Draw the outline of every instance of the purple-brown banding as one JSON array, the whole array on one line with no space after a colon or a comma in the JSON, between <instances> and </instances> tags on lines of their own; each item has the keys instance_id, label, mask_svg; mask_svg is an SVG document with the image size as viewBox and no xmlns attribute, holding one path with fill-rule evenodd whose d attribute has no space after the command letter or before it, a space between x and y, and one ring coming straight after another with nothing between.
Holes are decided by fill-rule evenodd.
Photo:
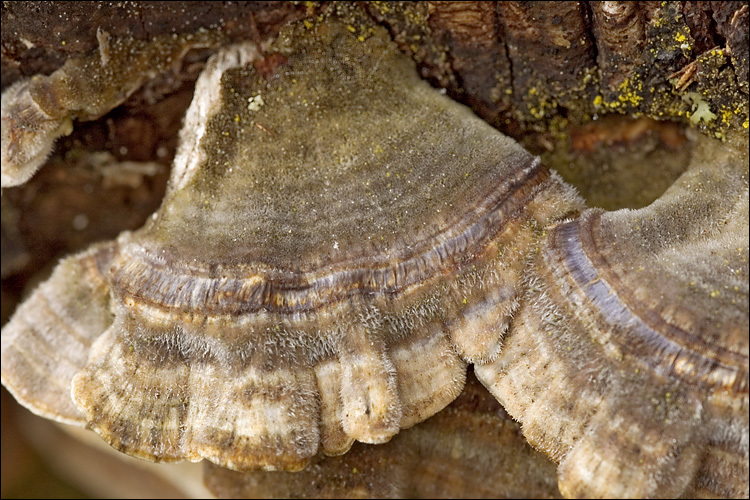
<instances>
[{"instance_id":1,"label":"purple-brown banding","mask_svg":"<svg viewBox=\"0 0 750 500\"><path fill-rule=\"evenodd\" d=\"M578 220L560 225L553 230L550 236L550 243L556 264L563 266L574 283L580 296L597 311L597 320L603 322L598 328L615 332L608 337L610 342L615 342L619 349L637 359L643 359L658 372L667 376L678 376L706 386L727 389L737 393L746 392L748 387L747 356L707 342L700 332L696 334L662 318L657 307L646 305L635 299L617 275L611 271L611 267L597 245L595 232L601 217L601 212L588 212Z\"/></svg>"},{"instance_id":2,"label":"purple-brown banding","mask_svg":"<svg viewBox=\"0 0 750 500\"><path fill-rule=\"evenodd\" d=\"M114 293L160 309L202 312L217 315L235 315L252 313L264 310L278 314L309 312L340 302L351 296L398 295L414 285L438 275L448 273L480 255L488 244L507 227L546 184L550 171L535 158L528 167L519 170L517 176L466 211L466 215L449 230L428 241L416 246L423 251L416 253L406 247L399 255L381 255L369 262L340 262L332 269L321 269L311 273L260 271L251 265L223 269L216 273L184 268L182 274L172 262L151 257L141 250L137 255L127 255L127 248L122 248L121 257L110 265L109 277Z\"/></svg>"}]
</instances>

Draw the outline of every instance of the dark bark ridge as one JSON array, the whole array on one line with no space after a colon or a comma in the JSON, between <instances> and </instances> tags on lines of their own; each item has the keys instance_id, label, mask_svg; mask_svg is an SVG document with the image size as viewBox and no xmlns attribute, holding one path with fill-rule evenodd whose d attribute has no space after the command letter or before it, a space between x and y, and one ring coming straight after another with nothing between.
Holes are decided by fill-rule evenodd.
<instances>
[{"instance_id":1,"label":"dark bark ridge","mask_svg":"<svg viewBox=\"0 0 750 500\"><path fill-rule=\"evenodd\" d=\"M451 96L471 106L482 118L516 138L526 131L549 130L563 132L569 124L589 121L607 113L647 115L658 120L689 122L721 138L729 128L748 127L748 8L745 2L557 2L553 5L543 2L368 2L362 5L371 17L389 29L395 41L418 62L422 76L450 92ZM325 2L257 2L222 4L191 2L176 4L164 2L97 3L95 10L87 3L17 2L2 5L2 49L3 88L21 76L54 71L68 56L97 50L97 27L115 37L122 36L145 39L164 33L186 33L202 28L220 28L229 40L252 39L259 41L273 37L284 23L297 18L318 15L322 10L341 6Z\"/></svg>"}]
</instances>

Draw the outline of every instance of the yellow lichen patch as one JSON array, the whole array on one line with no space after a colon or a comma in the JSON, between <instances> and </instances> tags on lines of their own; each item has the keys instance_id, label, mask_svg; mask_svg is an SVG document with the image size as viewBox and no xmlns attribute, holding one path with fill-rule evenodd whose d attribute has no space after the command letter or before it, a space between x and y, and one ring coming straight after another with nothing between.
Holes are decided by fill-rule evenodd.
<instances>
[{"instance_id":1,"label":"yellow lichen patch","mask_svg":"<svg viewBox=\"0 0 750 500\"><path fill-rule=\"evenodd\" d=\"M684 53L682 54L688 55L692 50L694 40L693 39L690 33L689 27L683 22L677 29L673 36L674 43L673 44L673 48L678 48Z\"/></svg>"},{"instance_id":2,"label":"yellow lichen patch","mask_svg":"<svg viewBox=\"0 0 750 500\"><path fill-rule=\"evenodd\" d=\"M643 89L643 84L639 81L634 81L628 78L622 82L618 88L620 95L618 96L618 100L625 105L629 105L635 107L639 105L643 99L642 93Z\"/></svg>"},{"instance_id":3,"label":"yellow lichen patch","mask_svg":"<svg viewBox=\"0 0 750 500\"><path fill-rule=\"evenodd\" d=\"M618 93L615 100L607 102L601 94L596 96L593 101L594 108L603 108L609 110L622 112L628 110L633 110L639 106L643 100L643 83L636 77L631 78L626 78L618 87Z\"/></svg>"}]
</instances>

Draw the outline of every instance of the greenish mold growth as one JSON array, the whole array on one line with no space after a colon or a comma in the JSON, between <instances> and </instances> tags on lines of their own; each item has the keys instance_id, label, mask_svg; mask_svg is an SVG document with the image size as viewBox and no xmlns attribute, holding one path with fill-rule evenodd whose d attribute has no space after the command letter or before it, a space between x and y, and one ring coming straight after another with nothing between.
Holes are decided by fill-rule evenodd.
<instances>
[{"instance_id":1,"label":"greenish mold growth","mask_svg":"<svg viewBox=\"0 0 750 500\"><path fill-rule=\"evenodd\" d=\"M600 130L610 130L622 123L651 119L661 122L670 121L698 131L707 136L724 140L732 130L747 134L748 122L747 95L741 92L727 54L718 47L696 56L693 52L694 40L676 4L665 2L645 30L649 43L644 52L646 60L624 79L613 96L598 91L588 104L583 100L566 105L564 117L548 103L553 101L542 85L532 89L528 102L535 102L535 106L530 106L523 128L544 132L519 139L524 146L542 156L543 160L577 188L588 204L609 210L643 207L657 199L684 171L695 143L694 134L680 146L667 147L659 143L659 123L653 122L648 128L648 133L632 140L602 140L593 151L579 151L571 143L575 128L590 121L598 122ZM596 76L585 75L582 85L593 81L599 86ZM538 141L541 134L548 146L540 149ZM532 126L525 125L536 119ZM663 75L673 75L668 80Z\"/></svg>"},{"instance_id":2,"label":"greenish mold growth","mask_svg":"<svg viewBox=\"0 0 750 500\"><path fill-rule=\"evenodd\" d=\"M503 114L490 124L519 138L512 130L531 132L550 133L557 139L564 139L569 126L586 123L607 114L621 114L635 117L644 116L659 120L671 120L691 125L706 135L723 139L730 128L748 127L748 96L740 90L728 53L718 47L700 54L695 54L695 41L682 13L680 2L661 2L646 27L645 34L647 42L642 61L624 79L614 95L600 89L599 69L595 66L581 68L577 84L556 90L543 75L531 76L524 94L515 100L515 107L510 114ZM456 90L460 85L450 68L448 48L435 41L429 25L429 8L425 3L405 2L367 2L366 10L376 21L387 26L399 48L417 62L422 76L428 78L434 85ZM333 8L346 12L354 19L361 15L351 13L358 10L336 4ZM497 93L507 95L513 94L512 88L499 88ZM686 69L695 73L677 85ZM685 97L688 93L700 95L700 99Z\"/></svg>"},{"instance_id":3,"label":"greenish mold growth","mask_svg":"<svg viewBox=\"0 0 750 500\"><path fill-rule=\"evenodd\" d=\"M208 240L213 249L200 248L201 258L211 254L224 259L230 250L220 247L222 231L229 231L237 221L236 235L279 245L273 256L286 269L308 250L324 249L334 255L361 240L391 247L398 242L393 225L407 225L402 234L415 234L427 227L433 232L435 214L446 214L462 200L481 200L486 187L503 181L509 173L497 170L505 155L520 154L520 149L503 151L510 139L489 133L492 129L467 110L435 91L415 73L412 61L398 51L383 28L361 19L357 10L343 10L335 24L309 19L284 29L268 51L289 59L267 79L250 64L220 72L221 88L204 88L199 80L195 99L184 126L191 130L192 109L204 109L194 103L221 91L220 106L211 102L217 111L205 121L205 135L194 149L206 158L193 164L196 155L186 155L183 168L181 147L174 166L185 171L168 196L154 223L170 230L160 233L189 241L200 234L217 234ZM237 200L247 198L248 186L263 195L245 200L255 215L236 217L236 221L198 220L195 207L211 217L234 212ZM330 218L327 234L314 233L310 239L298 237L322 217ZM352 206L342 200L358 200L367 215L351 225ZM384 206L394 206L387 221L379 218ZM341 179L351 177L359 181L342 184ZM231 251L246 252L246 244ZM327 241L333 238L337 243L335 249ZM300 217L289 218L289 210Z\"/></svg>"},{"instance_id":4,"label":"greenish mold growth","mask_svg":"<svg viewBox=\"0 0 750 500\"><path fill-rule=\"evenodd\" d=\"M707 136L724 140L733 134L748 134L748 96L741 91L728 57L724 50L716 48L696 56L693 52L693 38L674 4L663 3L660 17L655 18L647 28L649 43L646 52L648 60L622 82L616 94L608 99L599 90L588 104L583 100L569 102L564 109L558 108L556 100L540 85L529 92L526 116L519 112L523 130L541 131L541 134L527 134L519 139L526 148L542 156L543 161L576 187L589 205L611 210L643 207L657 199L684 171L696 141L693 133L681 146L666 147L658 142L658 123L652 124L653 130L633 141L601 142L593 151L581 151L572 146L572 136L576 127L596 120L602 130L611 126L600 121L610 119L621 122L635 122L649 118L661 122L670 121L698 131ZM597 75L584 75L581 86L593 82L598 87ZM673 76L665 81L664 74Z\"/></svg>"},{"instance_id":5,"label":"greenish mold growth","mask_svg":"<svg viewBox=\"0 0 750 500\"><path fill-rule=\"evenodd\" d=\"M614 95L608 95L599 88L599 79L596 69L585 68L581 73L578 86L562 95L551 92L547 83L542 79L530 87L515 115L524 130L552 133L557 139L564 140L569 124L582 124L607 114L616 113L635 117L646 116L660 121L671 120L691 125L706 135L723 139L730 128L748 128L748 96L741 91L726 51L718 47L700 54L694 54L694 41L677 2L662 2L657 15L646 27L647 46L644 52L644 60L623 81Z\"/></svg>"},{"instance_id":6,"label":"greenish mold growth","mask_svg":"<svg viewBox=\"0 0 750 500\"><path fill-rule=\"evenodd\" d=\"M642 114L660 120L673 120L689 124L707 135L724 139L729 128L740 128L748 119L748 97L740 89L729 59L722 48L716 48L700 54L694 54L694 41L677 4L673 2L662 2L661 15L650 22L645 31L649 42L646 52L647 60L637 73L625 81L615 103L595 102L605 109L638 115ZM672 75L665 81L664 74Z\"/></svg>"},{"instance_id":7,"label":"greenish mold growth","mask_svg":"<svg viewBox=\"0 0 750 500\"><path fill-rule=\"evenodd\" d=\"M523 103L515 108L513 118L519 123L522 129L537 132L549 132L560 137L564 136L570 123L584 123L590 121L595 114L592 102L598 92L599 84L599 76L595 67L586 67L581 70L579 83L575 86L558 91L553 91L545 78L539 76L535 84L531 85L521 99ZM506 119L504 124L495 124L501 129L510 122Z\"/></svg>"},{"instance_id":8,"label":"greenish mold growth","mask_svg":"<svg viewBox=\"0 0 750 500\"><path fill-rule=\"evenodd\" d=\"M636 74L632 77L626 78L618 87L618 92L614 99L609 101L605 100L600 93L595 98L593 103L597 110L605 110L609 112L625 112L630 111L635 112L643 102L645 94L644 87L641 75Z\"/></svg>"},{"instance_id":9,"label":"greenish mold growth","mask_svg":"<svg viewBox=\"0 0 750 500\"><path fill-rule=\"evenodd\" d=\"M695 69L691 84L684 86L682 91L677 93L683 102L683 107L679 110L680 116L687 119L700 130L710 135L723 140L730 129L748 129L748 96L741 91L726 51L719 48L715 48L700 55L693 63ZM672 79L672 84L679 83Z\"/></svg>"},{"instance_id":10,"label":"greenish mold growth","mask_svg":"<svg viewBox=\"0 0 750 500\"><path fill-rule=\"evenodd\" d=\"M390 26L395 34L394 40L400 48L414 58L417 63L422 63L433 59L432 53L436 47L432 39L431 32L427 24L428 10L426 3L408 2L389 2L375 1L368 4L371 14L379 21L386 21Z\"/></svg>"},{"instance_id":11,"label":"greenish mold growth","mask_svg":"<svg viewBox=\"0 0 750 500\"><path fill-rule=\"evenodd\" d=\"M659 14L646 25L645 32L647 43L643 56L644 60L622 82L613 96L605 96L603 92L596 96L592 103L596 114L616 113L650 117L659 120L676 119L684 122L688 106L673 91L672 87L664 76L672 74L690 62L694 41L676 2L662 2L657 12Z\"/></svg>"},{"instance_id":12,"label":"greenish mold growth","mask_svg":"<svg viewBox=\"0 0 750 500\"><path fill-rule=\"evenodd\" d=\"M431 80L433 84L443 88L453 88L460 87L450 67L448 48L435 40L428 22L429 12L427 3L403 1L389 2L375 1L367 3L367 10L370 16L379 23L387 26L393 40L398 46L400 50L410 56L416 62L422 76Z\"/></svg>"}]
</instances>

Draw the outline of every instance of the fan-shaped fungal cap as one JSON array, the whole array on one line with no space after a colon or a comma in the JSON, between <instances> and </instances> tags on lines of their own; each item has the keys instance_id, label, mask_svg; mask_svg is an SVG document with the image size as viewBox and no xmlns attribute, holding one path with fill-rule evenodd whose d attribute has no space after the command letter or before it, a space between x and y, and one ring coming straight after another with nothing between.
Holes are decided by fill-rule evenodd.
<instances>
[{"instance_id":1,"label":"fan-shaped fungal cap","mask_svg":"<svg viewBox=\"0 0 750 500\"><path fill-rule=\"evenodd\" d=\"M666 497L700 493L726 497L747 497L748 489L748 167L746 138L739 155L727 144L706 144L687 172L658 200L644 209L608 212L588 210L577 220L556 225L542 245L528 275L529 297L519 310L501 356L495 362L476 368L477 376L520 422L529 441L561 463L558 471L561 493L573 497Z\"/></svg>"},{"instance_id":2,"label":"fan-shaped fungal cap","mask_svg":"<svg viewBox=\"0 0 750 500\"><path fill-rule=\"evenodd\" d=\"M466 360L493 360L516 300L523 260L530 245L550 222L582 208L577 196L522 148L420 80L409 60L401 55L379 27L351 27L332 20L316 24L297 24L279 37L273 58L263 59L252 43L226 48L211 60L196 85L196 95L188 112L168 192L161 208L142 229L65 261L22 307L2 333L3 382L25 405L49 417L88 424L115 448L142 458L168 461L205 458L234 469L298 469L321 448L328 454L344 453L354 440L378 444L438 411L455 398L464 384Z\"/></svg>"}]
</instances>

